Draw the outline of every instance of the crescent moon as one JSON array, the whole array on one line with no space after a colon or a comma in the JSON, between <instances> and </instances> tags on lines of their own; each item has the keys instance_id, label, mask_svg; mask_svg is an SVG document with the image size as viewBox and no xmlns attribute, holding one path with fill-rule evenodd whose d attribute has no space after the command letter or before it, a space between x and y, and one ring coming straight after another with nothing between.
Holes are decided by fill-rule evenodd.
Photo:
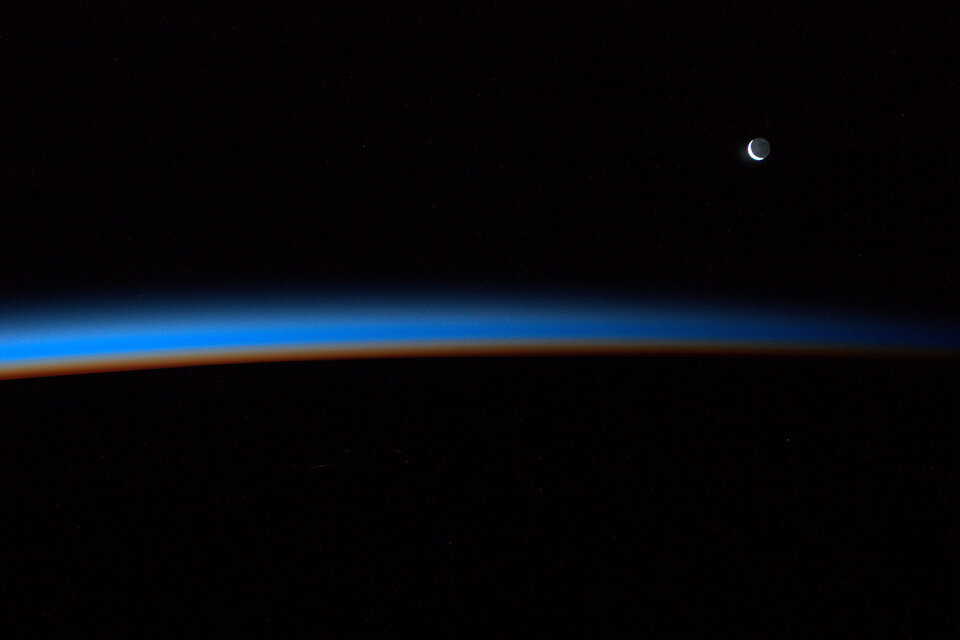
<instances>
[{"instance_id":1,"label":"crescent moon","mask_svg":"<svg viewBox=\"0 0 960 640\"><path fill-rule=\"evenodd\" d=\"M753 159L757 161L761 161L763 158L759 157L755 155L752 149L753 140L748 145L747 152L748 150L748 155Z\"/></svg>"}]
</instances>

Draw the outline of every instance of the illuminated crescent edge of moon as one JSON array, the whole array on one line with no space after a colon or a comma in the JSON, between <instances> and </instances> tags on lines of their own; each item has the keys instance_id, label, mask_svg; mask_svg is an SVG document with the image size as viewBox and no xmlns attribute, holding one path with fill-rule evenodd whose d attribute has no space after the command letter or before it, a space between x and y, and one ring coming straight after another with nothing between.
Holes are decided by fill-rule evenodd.
<instances>
[{"instance_id":1,"label":"illuminated crescent edge of moon","mask_svg":"<svg viewBox=\"0 0 960 640\"><path fill-rule=\"evenodd\" d=\"M748 155L753 159L757 161L760 161L764 159L760 157L756 156L752 150L753 139L748 145L747 152L748 150Z\"/></svg>"}]
</instances>

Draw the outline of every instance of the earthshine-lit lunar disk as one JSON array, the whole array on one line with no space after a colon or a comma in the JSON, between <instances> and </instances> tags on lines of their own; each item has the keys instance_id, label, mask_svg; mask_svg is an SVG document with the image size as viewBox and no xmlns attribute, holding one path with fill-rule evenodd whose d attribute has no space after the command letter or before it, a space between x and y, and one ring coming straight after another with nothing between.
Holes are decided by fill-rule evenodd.
<instances>
[{"instance_id":1,"label":"earthshine-lit lunar disk","mask_svg":"<svg viewBox=\"0 0 960 640\"><path fill-rule=\"evenodd\" d=\"M747 149L748 154L753 160L760 161L766 158L770 152L770 144L765 138L756 138L749 143Z\"/></svg>"}]
</instances>

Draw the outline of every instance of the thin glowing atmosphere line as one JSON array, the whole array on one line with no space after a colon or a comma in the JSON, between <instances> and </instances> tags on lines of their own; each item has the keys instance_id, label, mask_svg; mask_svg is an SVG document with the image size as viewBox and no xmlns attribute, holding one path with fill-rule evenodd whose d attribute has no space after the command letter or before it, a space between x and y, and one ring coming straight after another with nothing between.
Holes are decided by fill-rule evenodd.
<instances>
[{"instance_id":1,"label":"thin glowing atmosphere line","mask_svg":"<svg viewBox=\"0 0 960 640\"><path fill-rule=\"evenodd\" d=\"M42 373L71 372L196 364L324 357L369 357L405 355L508 353L578 353L601 349L607 352L666 351L898 351L939 354L960 352L960 332L956 327L890 321L880 319L724 308L672 307L568 299L556 301L510 300L465 301L454 299L376 299L343 301L316 299L276 301L240 298L205 304L173 303L136 306L87 304L77 310L53 309L0 313L0 377L25 377Z\"/></svg>"}]
</instances>

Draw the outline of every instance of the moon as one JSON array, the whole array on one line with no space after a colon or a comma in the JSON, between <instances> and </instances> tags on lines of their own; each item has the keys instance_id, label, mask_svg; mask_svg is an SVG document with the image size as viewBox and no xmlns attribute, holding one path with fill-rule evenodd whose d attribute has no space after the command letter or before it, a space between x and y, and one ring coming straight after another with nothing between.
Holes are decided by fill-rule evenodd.
<instances>
[{"instance_id":1,"label":"moon","mask_svg":"<svg viewBox=\"0 0 960 640\"><path fill-rule=\"evenodd\" d=\"M766 158L770 152L770 145L768 141L762 138L756 138L758 139L751 140L747 148L748 155L755 161L760 161Z\"/></svg>"}]
</instances>

